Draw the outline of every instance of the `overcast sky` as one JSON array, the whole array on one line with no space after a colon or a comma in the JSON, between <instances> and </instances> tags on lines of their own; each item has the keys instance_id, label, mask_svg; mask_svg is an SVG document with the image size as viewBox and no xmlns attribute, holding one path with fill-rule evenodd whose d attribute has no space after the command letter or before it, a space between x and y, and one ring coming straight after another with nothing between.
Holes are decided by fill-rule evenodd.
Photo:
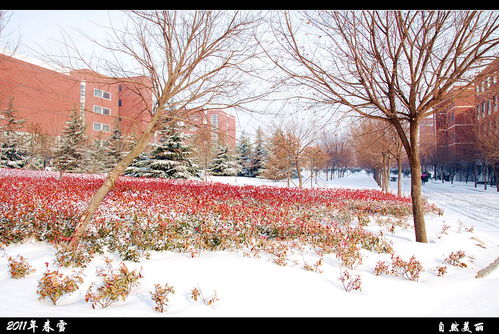
<instances>
[{"instance_id":1,"label":"overcast sky","mask_svg":"<svg viewBox=\"0 0 499 334\"><path fill-rule=\"evenodd\" d=\"M17 52L19 55L34 58L33 60L40 60L40 54L48 53L57 55L60 51L63 35L62 30L71 35L75 40L81 50L89 52L93 47L92 43L79 34L75 32L75 28L80 30L86 34L93 38L104 37L103 29L98 25L108 26L111 19L114 25L121 20L125 14L123 11L95 10L13 10L7 26L6 32L10 40L18 40L20 43ZM237 129L238 137L243 129L246 133L253 134L259 126L265 126L268 121L263 120L261 115L254 116L247 113L239 113L236 115L238 120Z\"/></svg>"},{"instance_id":2,"label":"overcast sky","mask_svg":"<svg viewBox=\"0 0 499 334\"><path fill-rule=\"evenodd\" d=\"M109 26L110 22L118 26L120 21L124 19L126 13L122 11L111 10L13 10L6 30L9 39L19 40L20 44L17 53L21 55L40 60L41 54L62 55L61 51L63 36L63 30L72 37L77 44L79 49L86 53L90 53L94 45L74 29L80 30L92 38L99 39L100 36L105 37L104 29L100 26ZM268 128L276 116L263 116L259 114L252 114L245 112L237 112L237 132L238 138L243 130L248 134L253 135L258 127ZM278 104L269 111L280 109Z\"/></svg>"}]
</instances>

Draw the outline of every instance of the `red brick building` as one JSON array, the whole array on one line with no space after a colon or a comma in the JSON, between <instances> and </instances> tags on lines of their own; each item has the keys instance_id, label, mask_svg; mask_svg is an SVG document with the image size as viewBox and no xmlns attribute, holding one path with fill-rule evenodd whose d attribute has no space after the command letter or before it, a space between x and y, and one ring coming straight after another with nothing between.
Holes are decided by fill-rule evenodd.
<instances>
[{"instance_id":1,"label":"red brick building","mask_svg":"<svg viewBox=\"0 0 499 334\"><path fill-rule=\"evenodd\" d=\"M58 136L62 133L70 113L74 110L79 110L86 125L87 135L90 139L105 139L110 136L114 127L118 126L124 136L132 136L140 134L151 117L153 99L149 77L141 76L125 79L105 76L86 69L76 70L66 73L56 71L22 60L0 54L0 110L5 110L11 100L20 117L26 121L23 125L23 132L33 132L33 129L52 136ZM199 124L209 124L214 126L220 139L235 147L235 117L227 114L220 110L200 111ZM195 133L195 128L186 128L186 133Z\"/></svg>"},{"instance_id":2,"label":"red brick building","mask_svg":"<svg viewBox=\"0 0 499 334\"><path fill-rule=\"evenodd\" d=\"M213 110L201 110L191 115L185 125L184 133L188 135L195 135L199 128L206 127L210 128L212 141L215 142L226 145L234 149L236 145L236 117L221 110L211 109Z\"/></svg>"},{"instance_id":3,"label":"red brick building","mask_svg":"<svg viewBox=\"0 0 499 334\"><path fill-rule=\"evenodd\" d=\"M499 128L499 124L497 124L497 118L499 99L498 101L499 89L499 58L498 58L484 69L476 79L475 84L475 99L476 111L477 131L488 131L493 130L497 131Z\"/></svg>"},{"instance_id":4,"label":"red brick building","mask_svg":"<svg viewBox=\"0 0 499 334\"><path fill-rule=\"evenodd\" d=\"M490 134L499 131L498 97L499 93L498 83L499 79L499 59L497 58L475 77L472 86L456 97L449 99L436 108L433 117L434 144L436 150L435 159L440 166L452 164L454 169L459 165L463 168L473 168L480 159L478 152L477 137L486 132Z\"/></svg>"},{"instance_id":5,"label":"red brick building","mask_svg":"<svg viewBox=\"0 0 499 334\"><path fill-rule=\"evenodd\" d=\"M473 161L473 153L475 149L475 136L474 132L475 116L475 97L473 88L469 88L457 97L446 101L439 106L434 115L435 137L437 154L439 161L456 162L466 162Z\"/></svg>"}]
</instances>

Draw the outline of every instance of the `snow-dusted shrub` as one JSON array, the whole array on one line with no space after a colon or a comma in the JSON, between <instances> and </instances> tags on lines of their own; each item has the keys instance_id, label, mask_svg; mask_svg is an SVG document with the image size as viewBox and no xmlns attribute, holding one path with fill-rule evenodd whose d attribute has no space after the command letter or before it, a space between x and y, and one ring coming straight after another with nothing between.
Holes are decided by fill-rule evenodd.
<instances>
[{"instance_id":1,"label":"snow-dusted shrub","mask_svg":"<svg viewBox=\"0 0 499 334\"><path fill-rule=\"evenodd\" d=\"M345 291L349 292L355 290L361 290L361 280L359 275L355 276L357 277L352 277L350 273L349 272L345 270L345 272L344 270L339 278L345 290Z\"/></svg>"},{"instance_id":2,"label":"snow-dusted shrub","mask_svg":"<svg viewBox=\"0 0 499 334\"><path fill-rule=\"evenodd\" d=\"M86 267L89 262L91 261L93 256L86 250L82 248L79 248L75 250L71 250L66 247L60 247L55 255L56 260L61 266L68 267Z\"/></svg>"},{"instance_id":3,"label":"snow-dusted shrub","mask_svg":"<svg viewBox=\"0 0 499 334\"><path fill-rule=\"evenodd\" d=\"M360 247L356 243L346 239L338 244L335 251L337 258L341 260L343 266L345 266L351 269L355 268L357 266L362 263L362 257L360 253Z\"/></svg>"},{"instance_id":4,"label":"snow-dusted shrub","mask_svg":"<svg viewBox=\"0 0 499 334\"><path fill-rule=\"evenodd\" d=\"M375 234L366 230L363 237L360 240L362 248L379 253L393 253L393 248L391 243L387 241L383 238L383 233Z\"/></svg>"},{"instance_id":5,"label":"snow-dusted shrub","mask_svg":"<svg viewBox=\"0 0 499 334\"><path fill-rule=\"evenodd\" d=\"M467 264L461 261L466 255L465 255L464 251L460 250L459 251L453 252L450 253L448 257L444 260L444 262L454 266L463 267L467 267Z\"/></svg>"},{"instance_id":6,"label":"snow-dusted shrub","mask_svg":"<svg viewBox=\"0 0 499 334\"><path fill-rule=\"evenodd\" d=\"M32 267L23 256L18 256L15 257L17 258L13 258L9 256L8 260L9 264L9 270L12 278L16 279L23 278L29 274L35 271Z\"/></svg>"},{"instance_id":7,"label":"snow-dusted shrub","mask_svg":"<svg viewBox=\"0 0 499 334\"><path fill-rule=\"evenodd\" d=\"M416 281L419 279L419 275L423 270L421 263L413 256L407 261L404 260L397 255L393 254L391 256L392 263L389 265L383 261L378 261L374 269L374 273L377 275L386 274L401 277L409 280Z\"/></svg>"},{"instance_id":8,"label":"snow-dusted shrub","mask_svg":"<svg viewBox=\"0 0 499 334\"><path fill-rule=\"evenodd\" d=\"M102 277L102 284L96 286L95 281L90 285L85 296L85 302L91 302L93 309L97 305L101 305L101 308L105 308L109 306L120 299L124 301L130 293L132 288L139 284L139 279L143 277L140 272L136 270L130 271L124 263L120 263L118 271L113 271L111 260L106 257L106 268L102 269L97 269L97 276Z\"/></svg>"},{"instance_id":9,"label":"snow-dusted shrub","mask_svg":"<svg viewBox=\"0 0 499 334\"><path fill-rule=\"evenodd\" d=\"M322 257L312 265L308 264L309 263L304 263L304 269L315 272L321 273L323 272L321 268L320 270L320 266L324 263L322 263L323 259Z\"/></svg>"},{"instance_id":10,"label":"snow-dusted shrub","mask_svg":"<svg viewBox=\"0 0 499 334\"><path fill-rule=\"evenodd\" d=\"M205 305L212 305L216 302L219 301L216 291L209 297L208 298L204 297L202 292L201 289L195 288L194 287L191 291L191 299L192 299L197 302L199 298Z\"/></svg>"},{"instance_id":11,"label":"snow-dusted shrub","mask_svg":"<svg viewBox=\"0 0 499 334\"><path fill-rule=\"evenodd\" d=\"M194 299L192 300L197 301L199 296L200 296L200 290L196 288L193 288L191 291L191 299Z\"/></svg>"},{"instance_id":12,"label":"snow-dusted shrub","mask_svg":"<svg viewBox=\"0 0 499 334\"><path fill-rule=\"evenodd\" d=\"M424 270L420 262L416 260L415 256L413 256L407 261L402 260L399 256L392 254L391 274L414 281L417 281L421 272Z\"/></svg>"},{"instance_id":13,"label":"snow-dusted shrub","mask_svg":"<svg viewBox=\"0 0 499 334\"><path fill-rule=\"evenodd\" d=\"M374 273L378 276L384 274L390 274L390 268L388 264L386 262L382 261L378 261L374 269Z\"/></svg>"},{"instance_id":14,"label":"snow-dusted shrub","mask_svg":"<svg viewBox=\"0 0 499 334\"><path fill-rule=\"evenodd\" d=\"M445 266L438 266L436 267L435 268L435 269L437 276L441 277L445 275L447 272L447 267Z\"/></svg>"},{"instance_id":15,"label":"snow-dusted shrub","mask_svg":"<svg viewBox=\"0 0 499 334\"><path fill-rule=\"evenodd\" d=\"M156 311L161 312L165 312L167 311L166 307L168 306L168 295L171 294L175 294L175 292L174 287L166 283L164 287L163 287L159 284L155 284L155 290L150 292L152 300L154 301L156 305L154 309Z\"/></svg>"},{"instance_id":16,"label":"snow-dusted shrub","mask_svg":"<svg viewBox=\"0 0 499 334\"><path fill-rule=\"evenodd\" d=\"M38 281L39 283L37 292L40 300L48 298L52 301L53 305L56 305L57 300L64 295L72 293L76 291L79 287L83 280L81 272L75 273L72 276L64 275L57 270L50 271L48 267L48 263L46 263L46 270L43 274L42 278Z\"/></svg>"}]
</instances>

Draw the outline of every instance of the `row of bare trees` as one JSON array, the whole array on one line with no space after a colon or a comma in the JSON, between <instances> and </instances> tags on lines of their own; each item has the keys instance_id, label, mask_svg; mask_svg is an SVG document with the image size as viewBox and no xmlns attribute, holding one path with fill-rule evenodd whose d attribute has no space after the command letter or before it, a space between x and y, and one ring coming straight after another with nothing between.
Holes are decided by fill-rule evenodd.
<instances>
[{"instance_id":1,"label":"row of bare trees","mask_svg":"<svg viewBox=\"0 0 499 334\"><path fill-rule=\"evenodd\" d=\"M359 120L359 125L351 130L351 141L357 158L357 162L360 166L374 170L374 177L384 192L389 192L390 171L394 161L398 170L397 185L397 192L398 196L402 196L402 186L401 182L402 176L402 165L405 158L405 153L401 142L394 128L383 122L373 119L368 118Z\"/></svg>"},{"instance_id":2,"label":"row of bare trees","mask_svg":"<svg viewBox=\"0 0 499 334\"><path fill-rule=\"evenodd\" d=\"M281 79L290 87L296 87L297 98L310 100L314 105L321 104L326 107L341 106L343 111L356 113L363 117L382 121L395 129L408 158L411 172L411 193L416 242L427 242L421 187L421 167L419 137L419 129L421 121L432 114L437 106L450 97L459 95L471 86L474 72L497 54L499 19L498 12L466 11L309 11L305 12L287 12L275 18L272 31L275 37L275 45L266 53L283 75ZM461 84L460 88L454 89L455 84Z\"/></svg>"},{"instance_id":3,"label":"row of bare trees","mask_svg":"<svg viewBox=\"0 0 499 334\"><path fill-rule=\"evenodd\" d=\"M274 124L271 130L272 134L268 136L267 153L267 157L262 174L263 177L274 180L286 179L289 188L293 176L298 179L297 187L302 188L307 180L311 181L311 186L318 181L320 171L326 171L326 181L330 178L332 179L335 171L340 178L351 165L353 155L347 136L340 136L334 132L325 130L325 124L319 125L312 120L306 121L290 118L279 124ZM309 171L308 179L303 176L304 169Z\"/></svg>"},{"instance_id":4,"label":"row of bare trees","mask_svg":"<svg viewBox=\"0 0 499 334\"><path fill-rule=\"evenodd\" d=\"M146 100L152 95L154 103L147 112L151 116L134 148L114 167L83 213L70 244L75 249L95 211L123 171L144 149L162 120L183 120L188 118L187 111L195 107L217 108L242 107L275 89L287 92L286 100L309 101L311 107L333 113L352 113L381 122L396 133L410 164L411 174L411 192L416 242L427 242L421 191L421 162L418 130L422 119L432 114L435 107L448 98L452 87L459 82L466 90L468 76L492 56L497 56L498 12L463 11L311 11L299 12L169 11L129 11L125 27L112 26L108 41L94 41L109 58L92 62L106 67L94 70L119 78L130 78L142 75L151 79L136 91ZM76 42L66 35L61 56L46 59L63 68L92 63L82 55ZM289 137L284 134L284 141L288 142L294 155L288 162L296 167L302 163L297 158L311 143L301 142L299 136ZM267 77L275 80L268 86L263 84L257 67L261 56L278 71ZM454 89L451 94L459 94L462 90ZM263 87L264 94L256 92Z\"/></svg>"}]
</instances>

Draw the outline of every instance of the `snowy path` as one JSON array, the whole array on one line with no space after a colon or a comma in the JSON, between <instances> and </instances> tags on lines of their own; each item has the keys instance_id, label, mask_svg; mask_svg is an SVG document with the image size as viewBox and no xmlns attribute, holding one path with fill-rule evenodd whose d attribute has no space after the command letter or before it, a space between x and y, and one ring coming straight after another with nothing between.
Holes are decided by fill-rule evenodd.
<instances>
[{"instance_id":1,"label":"snowy path","mask_svg":"<svg viewBox=\"0 0 499 334\"><path fill-rule=\"evenodd\" d=\"M494 227L499 228L499 194L495 194L491 192L485 192L474 188L473 185L465 185L459 184L455 185L449 184L447 185L432 181L426 184L423 188L424 195L430 200L441 206L481 223L487 224Z\"/></svg>"}]
</instances>

